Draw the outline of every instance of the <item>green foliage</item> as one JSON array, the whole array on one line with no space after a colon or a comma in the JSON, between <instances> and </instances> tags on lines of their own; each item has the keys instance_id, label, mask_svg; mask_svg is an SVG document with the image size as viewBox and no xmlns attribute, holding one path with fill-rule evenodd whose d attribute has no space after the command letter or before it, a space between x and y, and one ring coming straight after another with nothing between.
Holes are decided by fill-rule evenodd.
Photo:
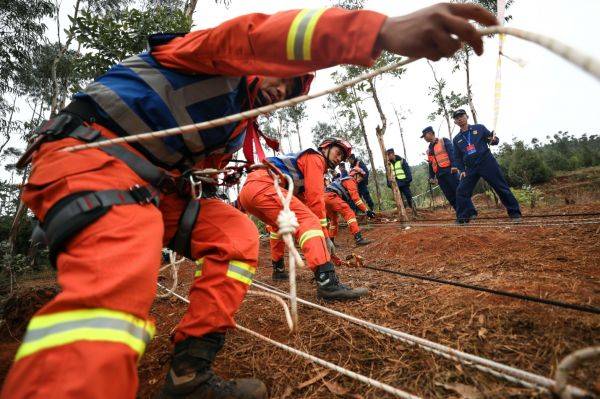
<instances>
[{"instance_id":1,"label":"green foliage","mask_svg":"<svg viewBox=\"0 0 600 399\"><path fill-rule=\"evenodd\" d=\"M517 187L525 185L538 184L549 181L552 176L552 172L540 155L539 151L535 149L529 148L521 141L517 141L510 145L506 144L501 147L501 151L499 155L498 160L510 185Z\"/></svg>"},{"instance_id":2,"label":"green foliage","mask_svg":"<svg viewBox=\"0 0 600 399\"><path fill-rule=\"evenodd\" d=\"M451 91L450 94L445 94L444 90L447 83L444 79L439 79L439 83L433 85L428 88L428 94L432 97L437 108L433 112L429 114L427 119L434 122L436 118L451 112L451 110L459 108L468 103L468 97L465 95Z\"/></svg>"},{"instance_id":3,"label":"green foliage","mask_svg":"<svg viewBox=\"0 0 600 399\"><path fill-rule=\"evenodd\" d=\"M188 32L191 27L191 21L185 15L183 11L164 6L159 6L145 11L134 9L111 12L104 16L98 15L89 11L82 11L79 17L75 20L71 19L73 26L73 34L83 48L91 51L82 55L76 67L80 75L91 79L103 73L114 64L130 56L141 52L146 48L148 35L160 32Z\"/></svg>"},{"instance_id":4,"label":"green foliage","mask_svg":"<svg viewBox=\"0 0 600 399\"><path fill-rule=\"evenodd\" d=\"M0 48L0 94L10 90L13 82L19 78L23 68L29 65L33 54L32 47L41 40L46 29L43 18L54 16L55 8L52 1L44 0L5 0L0 3L0 25L2 41Z\"/></svg>"}]
</instances>

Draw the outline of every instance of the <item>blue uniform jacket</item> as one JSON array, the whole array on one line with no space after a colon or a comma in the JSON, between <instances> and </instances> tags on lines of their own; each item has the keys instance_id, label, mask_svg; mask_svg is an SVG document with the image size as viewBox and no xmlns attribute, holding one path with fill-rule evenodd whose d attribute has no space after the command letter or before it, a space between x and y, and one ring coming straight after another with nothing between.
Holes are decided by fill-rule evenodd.
<instances>
[{"instance_id":1,"label":"blue uniform jacket","mask_svg":"<svg viewBox=\"0 0 600 399\"><path fill-rule=\"evenodd\" d=\"M452 142L448 138L443 138L444 144L450 163L450 167L444 168L439 168L437 175L443 175L449 173L452 167L458 167L454 157L454 151ZM428 164L429 172L429 177L433 179L436 175L433 170L431 163ZM436 143L430 143L428 149L429 152L433 152L433 148Z\"/></svg>"},{"instance_id":2,"label":"blue uniform jacket","mask_svg":"<svg viewBox=\"0 0 600 399\"><path fill-rule=\"evenodd\" d=\"M458 133L453 139L454 155L454 160L458 169L464 171L469 168L475 168L485 159L491 155L491 153L488 145L489 141L488 141L492 134L483 124L475 124L473 125L468 125L468 129L466 131ZM467 149L469 144L473 145L475 151L470 154ZM496 137L496 142L492 144L495 145L499 142Z\"/></svg>"}]
</instances>

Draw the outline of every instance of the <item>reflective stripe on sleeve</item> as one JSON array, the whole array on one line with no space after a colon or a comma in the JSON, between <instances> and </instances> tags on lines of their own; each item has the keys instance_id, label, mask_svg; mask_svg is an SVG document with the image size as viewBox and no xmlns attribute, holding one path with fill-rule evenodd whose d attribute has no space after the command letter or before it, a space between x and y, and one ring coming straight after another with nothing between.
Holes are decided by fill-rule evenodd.
<instances>
[{"instance_id":1,"label":"reflective stripe on sleeve","mask_svg":"<svg viewBox=\"0 0 600 399\"><path fill-rule=\"evenodd\" d=\"M80 341L103 341L121 343L128 346L141 357L147 345L154 335L156 329L152 323L134 316L128 313L102 308L83 309L38 316L33 317L29 324L25 337L15 357L15 361L43 350Z\"/></svg>"},{"instance_id":2,"label":"reflective stripe on sleeve","mask_svg":"<svg viewBox=\"0 0 600 399\"><path fill-rule=\"evenodd\" d=\"M241 261L231 260L229 264L226 276L239 281L245 284L250 285L256 271L255 267Z\"/></svg>"},{"instance_id":3,"label":"reflective stripe on sleeve","mask_svg":"<svg viewBox=\"0 0 600 399\"><path fill-rule=\"evenodd\" d=\"M300 236L299 243L300 246L302 249L307 240L312 239L310 238L318 237L325 238L324 234L322 230L308 230L304 233Z\"/></svg>"},{"instance_id":4,"label":"reflective stripe on sleeve","mask_svg":"<svg viewBox=\"0 0 600 399\"><path fill-rule=\"evenodd\" d=\"M326 11L326 7L321 9L303 9L297 14L292 23L288 32L286 47L286 51L288 60L301 60L310 61L312 58L312 50L311 45L315 27L322 14Z\"/></svg>"}]
</instances>

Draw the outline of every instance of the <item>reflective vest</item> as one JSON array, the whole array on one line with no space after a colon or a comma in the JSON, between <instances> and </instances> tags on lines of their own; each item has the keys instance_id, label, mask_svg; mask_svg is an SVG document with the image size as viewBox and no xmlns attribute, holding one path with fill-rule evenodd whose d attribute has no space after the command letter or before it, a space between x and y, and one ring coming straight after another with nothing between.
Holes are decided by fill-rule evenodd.
<instances>
[{"instance_id":1,"label":"reflective vest","mask_svg":"<svg viewBox=\"0 0 600 399\"><path fill-rule=\"evenodd\" d=\"M394 175L397 180L405 180L406 176L405 172L403 168L403 162L401 159L396 161L393 164L393 171Z\"/></svg>"},{"instance_id":2,"label":"reflective vest","mask_svg":"<svg viewBox=\"0 0 600 399\"><path fill-rule=\"evenodd\" d=\"M437 140L433 147L433 151L428 150L428 158L431 165L434 173L437 173L440 168L446 168L451 166L449 156L446 150L444 140L442 139L437 139Z\"/></svg>"},{"instance_id":3,"label":"reflective vest","mask_svg":"<svg viewBox=\"0 0 600 399\"><path fill-rule=\"evenodd\" d=\"M92 101L100 111L112 119L127 135L131 135L202 122L242 112L242 100L246 98L246 78L196 74L186 74L161 66L148 52L130 57L114 66L74 97ZM228 153L233 154L242 147L245 133L245 123L236 122L227 125L184 135L177 135L140 142L136 145L151 161L170 169L183 160L193 164L211 155ZM165 44L177 35L158 35L150 38L151 45Z\"/></svg>"},{"instance_id":4,"label":"reflective vest","mask_svg":"<svg viewBox=\"0 0 600 399\"><path fill-rule=\"evenodd\" d=\"M266 160L278 168L280 172L291 177L294 184L294 195L301 194L304 190L304 176L298 167L298 158L302 155L308 152L320 154L321 153L311 148L297 153L292 153L265 158Z\"/></svg>"},{"instance_id":5,"label":"reflective vest","mask_svg":"<svg viewBox=\"0 0 600 399\"><path fill-rule=\"evenodd\" d=\"M353 178L348 176L336 179L330 184L326 187L326 191L334 192L340 196L344 201L351 203L352 200L348 191L343 185L343 181Z\"/></svg>"}]
</instances>

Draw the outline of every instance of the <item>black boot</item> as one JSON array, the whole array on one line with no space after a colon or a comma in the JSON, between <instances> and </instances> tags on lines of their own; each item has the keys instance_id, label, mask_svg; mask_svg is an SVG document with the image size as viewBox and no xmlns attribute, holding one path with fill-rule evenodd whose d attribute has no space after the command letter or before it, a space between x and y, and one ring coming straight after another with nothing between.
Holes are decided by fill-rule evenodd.
<instances>
[{"instance_id":1,"label":"black boot","mask_svg":"<svg viewBox=\"0 0 600 399\"><path fill-rule=\"evenodd\" d=\"M330 262L328 262L316 268L315 277L317 284L317 293L318 297L328 300L347 300L360 298L368 293L368 289L363 287L353 289L340 283L339 279L336 274L334 265Z\"/></svg>"},{"instance_id":2,"label":"black boot","mask_svg":"<svg viewBox=\"0 0 600 399\"><path fill-rule=\"evenodd\" d=\"M374 241L363 238L361 232L357 232L354 236L356 245L361 246L367 245L373 242Z\"/></svg>"},{"instance_id":3,"label":"black boot","mask_svg":"<svg viewBox=\"0 0 600 399\"><path fill-rule=\"evenodd\" d=\"M272 279L275 280L286 280L290 279L288 274L285 270L284 264L284 260L283 258L277 261L272 261L273 268Z\"/></svg>"},{"instance_id":4,"label":"black boot","mask_svg":"<svg viewBox=\"0 0 600 399\"><path fill-rule=\"evenodd\" d=\"M166 377L166 382L157 396L157 399L179 398L188 399L206 398L211 399L267 399L267 387L258 379L239 379L226 381L213 373L211 365L217 353L222 347L224 343L224 334L218 333L212 333L199 338L188 338L175 345L174 354L169 372Z\"/></svg>"}]
</instances>

